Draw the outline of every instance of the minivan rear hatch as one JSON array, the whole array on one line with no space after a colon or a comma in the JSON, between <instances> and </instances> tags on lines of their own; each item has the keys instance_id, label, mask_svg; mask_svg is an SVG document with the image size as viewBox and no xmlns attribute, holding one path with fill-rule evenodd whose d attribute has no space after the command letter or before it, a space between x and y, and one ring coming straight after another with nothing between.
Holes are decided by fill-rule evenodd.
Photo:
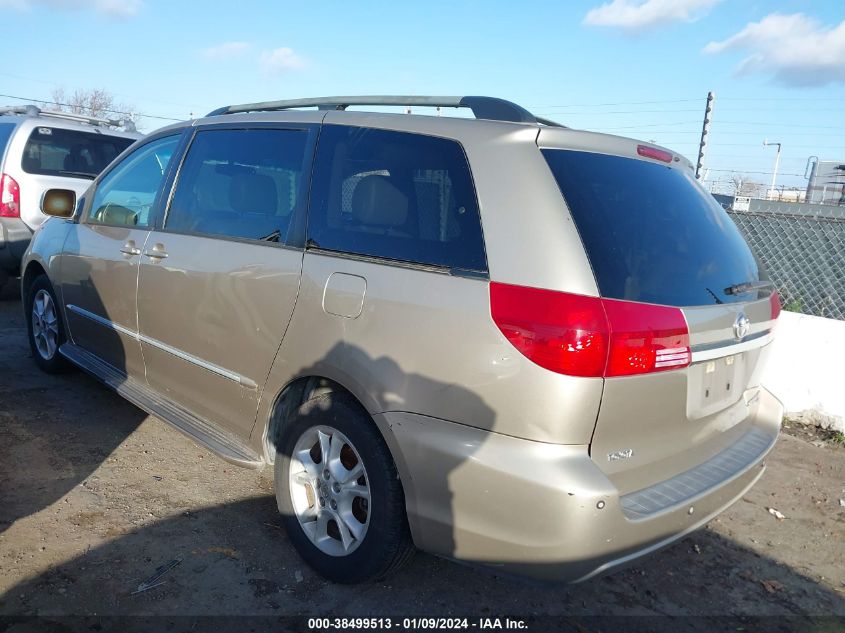
<instances>
[{"instance_id":1,"label":"minivan rear hatch","mask_svg":"<svg viewBox=\"0 0 845 633\"><path fill-rule=\"evenodd\" d=\"M613 328L611 312L633 314L659 305L677 313L678 323L686 323L686 335L673 339L672 348L659 350L650 364L622 353L622 367L606 378L600 410L590 449L592 458L624 493L649 486L688 470L724 451L751 429L762 358L780 308L774 290L732 220L695 179L688 161L668 151L626 139L594 134L566 131L542 130L537 140L580 234Z\"/></svg>"}]
</instances>

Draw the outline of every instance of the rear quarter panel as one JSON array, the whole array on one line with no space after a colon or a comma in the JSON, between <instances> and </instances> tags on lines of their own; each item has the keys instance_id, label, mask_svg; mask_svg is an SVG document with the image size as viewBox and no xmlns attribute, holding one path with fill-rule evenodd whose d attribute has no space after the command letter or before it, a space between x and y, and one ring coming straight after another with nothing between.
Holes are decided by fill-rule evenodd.
<instances>
[{"instance_id":1,"label":"rear quarter panel","mask_svg":"<svg viewBox=\"0 0 845 633\"><path fill-rule=\"evenodd\" d=\"M291 380L304 375L319 375L334 379L352 391L372 414L394 411L410 412L537 441L586 445L594 428L602 390L602 379L575 378L549 372L523 357L503 336L490 317L489 280L430 272L400 265L332 256L311 251L305 254L302 285L292 321L275 362L259 409L256 439L266 427L275 397ZM397 130L454 139L462 145L471 167L480 209L490 280L597 296L597 288L581 242L556 183L537 146L537 126L422 116L389 116L360 112L327 112L324 122ZM367 290L360 317L351 320L326 313L322 305L327 280L335 271L365 277Z\"/></svg>"},{"instance_id":2,"label":"rear quarter panel","mask_svg":"<svg viewBox=\"0 0 845 633\"><path fill-rule=\"evenodd\" d=\"M537 441L584 445L588 442L594 426L602 385L601 379L574 379L549 372L527 360L507 341L490 318L488 281L463 278L386 264L342 258L310 252L305 255L300 293L290 326L271 371L259 411L259 420L268 421L273 400L286 384L300 376L322 376L337 381L351 391L371 414L395 411L409 412ZM334 272L345 272L368 280L360 317L347 318L328 313L324 308L325 284Z\"/></svg>"}]
</instances>

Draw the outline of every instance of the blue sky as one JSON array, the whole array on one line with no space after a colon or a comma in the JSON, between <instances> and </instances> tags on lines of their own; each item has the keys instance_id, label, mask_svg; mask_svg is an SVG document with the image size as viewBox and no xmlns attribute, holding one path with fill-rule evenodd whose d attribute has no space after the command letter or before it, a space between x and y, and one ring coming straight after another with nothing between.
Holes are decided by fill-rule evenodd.
<instances>
[{"instance_id":1,"label":"blue sky","mask_svg":"<svg viewBox=\"0 0 845 633\"><path fill-rule=\"evenodd\" d=\"M0 0L4 34L1 44L0 94L49 100L53 89L103 88L140 113L182 120L230 103L334 94L485 94L507 98L567 125L652 140L695 159L706 93L713 89L716 98L707 163L710 179L726 178L732 169L768 183L771 173L775 150L762 145L764 138L783 143L780 184L801 186L808 156L845 161L845 0L587 0L560 2L304 2L195 3L154 0ZM167 122L148 117L141 122L147 132ZM0 102L21 103L2 96Z\"/></svg>"}]
</instances>

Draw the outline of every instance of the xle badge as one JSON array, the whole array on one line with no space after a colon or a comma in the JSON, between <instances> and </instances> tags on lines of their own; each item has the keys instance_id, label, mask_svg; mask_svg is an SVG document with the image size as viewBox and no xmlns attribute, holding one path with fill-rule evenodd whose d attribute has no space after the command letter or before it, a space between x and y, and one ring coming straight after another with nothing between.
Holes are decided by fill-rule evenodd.
<instances>
[{"instance_id":1,"label":"xle badge","mask_svg":"<svg viewBox=\"0 0 845 633\"><path fill-rule=\"evenodd\" d=\"M610 462L623 459L627 459L633 456L633 449L625 449L609 453L607 456Z\"/></svg>"}]
</instances>

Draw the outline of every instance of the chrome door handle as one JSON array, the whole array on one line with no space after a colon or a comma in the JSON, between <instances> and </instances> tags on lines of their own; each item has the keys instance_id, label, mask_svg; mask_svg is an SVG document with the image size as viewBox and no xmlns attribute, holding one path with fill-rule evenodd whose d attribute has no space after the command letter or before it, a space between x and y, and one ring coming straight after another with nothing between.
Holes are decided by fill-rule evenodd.
<instances>
[{"instance_id":1,"label":"chrome door handle","mask_svg":"<svg viewBox=\"0 0 845 633\"><path fill-rule=\"evenodd\" d=\"M144 254L147 257L151 259L160 260L168 257L168 254L164 251L162 246L158 244L150 250L145 251Z\"/></svg>"},{"instance_id":2,"label":"chrome door handle","mask_svg":"<svg viewBox=\"0 0 845 633\"><path fill-rule=\"evenodd\" d=\"M141 252L141 250L135 247L134 241L127 241L120 250L121 254L122 253L129 256L139 255Z\"/></svg>"}]
</instances>

